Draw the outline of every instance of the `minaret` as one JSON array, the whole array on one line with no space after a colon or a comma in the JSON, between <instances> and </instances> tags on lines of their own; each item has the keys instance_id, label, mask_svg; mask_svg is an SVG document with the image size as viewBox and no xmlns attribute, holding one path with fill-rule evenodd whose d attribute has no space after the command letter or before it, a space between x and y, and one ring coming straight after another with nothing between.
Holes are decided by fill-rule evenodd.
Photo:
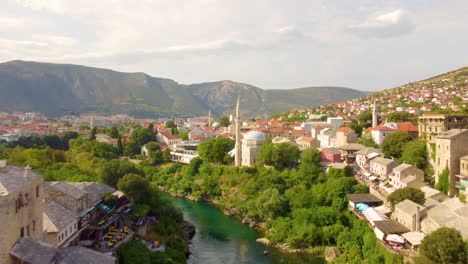
<instances>
[{"instance_id":1,"label":"minaret","mask_svg":"<svg viewBox=\"0 0 468 264\"><path fill-rule=\"evenodd\" d=\"M242 152L241 140L240 125L240 97L238 97L236 109L236 115L235 119L236 133L235 152L235 166L239 167L241 166L242 156L241 158Z\"/></svg>"},{"instance_id":2,"label":"minaret","mask_svg":"<svg viewBox=\"0 0 468 264\"><path fill-rule=\"evenodd\" d=\"M95 114L91 115L90 120L90 126L92 130L94 127L94 115Z\"/></svg>"},{"instance_id":3,"label":"minaret","mask_svg":"<svg viewBox=\"0 0 468 264\"><path fill-rule=\"evenodd\" d=\"M208 127L211 127L211 109L209 108L208 123Z\"/></svg>"},{"instance_id":4,"label":"minaret","mask_svg":"<svg viewBox=\"0 0 468 264\"><path fill-rule=\"evenodd\" d=\"M378 125L377 109L376 105L376 101L374 100L372 115L372 127L377 127Z\"/></svg>"}]
</instances>

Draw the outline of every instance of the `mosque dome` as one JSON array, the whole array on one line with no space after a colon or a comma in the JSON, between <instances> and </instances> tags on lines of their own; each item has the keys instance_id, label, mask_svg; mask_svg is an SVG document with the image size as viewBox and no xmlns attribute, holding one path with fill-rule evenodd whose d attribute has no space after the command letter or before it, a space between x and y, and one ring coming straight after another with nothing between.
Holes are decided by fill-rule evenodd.
<instances>
[{"instance_id":1,"label":"mosque dome","mask_svg":"<svg viewBox=\"0 0 468 264\"><path fill-rule=\"evenodd\" d=\"M266 138L264 134L264 133L257 131L250 131L244 135L244 139L251 140L265 140Z\"/></svg>"},{"instance_id":2,"label":"mosque dome","mask_svg":"<svg viewBox=\"0 0 468 264\"><path fill-rule=\"evenodd\" d=\"M220 127L220 123L216 122L212 124L212 127L216 127L214 128Z\"/></svg>"}]
</instances>

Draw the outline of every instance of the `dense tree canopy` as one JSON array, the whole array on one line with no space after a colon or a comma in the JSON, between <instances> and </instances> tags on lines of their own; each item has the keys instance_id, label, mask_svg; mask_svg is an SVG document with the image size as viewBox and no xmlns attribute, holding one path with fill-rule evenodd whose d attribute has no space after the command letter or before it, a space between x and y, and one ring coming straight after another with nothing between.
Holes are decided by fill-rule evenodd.
<instances>
[{"instance_id":1,"label":"dense tree canopy","mask_svg":"<svg viewBox=\"0 0 468 264\"><path fill-rule=\"evenodd\" d=\"M413 121L415 117L414 115L408 112L391 112L393 113L389 113L386 118L387 122L402 122Z\"/></svg>"},{"instance_id":2,"label":"dense tree canopy","mask_svg":"<svg viewBox=\"0 0 468 264\"><path fill-rule=\"evenodd\" d=\"M409 187L398 189L397 190L390 194L387 198L390 203L391 203L393 209L396 204L397 204L407 199L421 205L424 205L425 199L424 192L421 191L421 190Z\"/></svg>"},{"instance_id":3,"label":"dense tree canopy","mask_svg":"<svg viewBox=\"0 0 468 264\"><path fill-rule=\"evenodd\" d=\"M122 191L128 196L133 199L137 203L148 203L151 195L151 189L149 181L140 175L131 173L125 175L119 179L117 184L117 188Z\"/></svg>"},{"instance_id":4,"label":"dense tree canopy","mask_svg":"<svg viewBox=\"0 0 468 264\"><path fill-rule=\"evenodd\" d=\"M279 168L291 167L295 165L299 158L299 148L296 146L288 143L282 142L284 143L264 143L260 149L258 156L258 160L260 163L272 166L273 165Z\"/></svg>"},{"instance_id":5,"label":"dense tree canopy","mask_svg":"<svg viewBox=\"0 0 468 264\"><path fill-rule=\"evenodd\" d=\"M407 132L398 131L393 133L386 135L384 140L382 144L382 150L386 156L398 158L400 158L403 152L403 149L407 143L413 140L413 136L412 138Z\"/></svg>"},{"instance_id":6,"label":"dense tree canopy","mask_svg":"<svg viewBox=\"0 0 468 264\"><path fill-rule=\"evenodd\" d=\"M219 135L218 137L210 139L201 143L198 147L198 153L200 157L204 160L211 162L222 163L225 161L225 157L229 151L231 151L234 147L235 142L229 138L225 138Z\"/></svg>"},{"instance_id":7,"label":"dense tree canopy","mask_svg":"<svg viewBox=\"0 0 468 264\"><path fill-rule=\"evenodd\" d=\"M119 133L119 132L115 126L114 125L111 129L109 136L112 138L118 138L120 134Z\"/></svg>"},{"instance_id":8,"label":"dense tree canopy","mask_svg":"<svg viewBox=\"0 0 468 264\"><path fill-rule=\"evenodd\" d=\"M427 166L427 154L428 156L426 142L422 140L415 140L410 142L409 142L403 147L403 151L400 159L399 160L400 164L404 162L415 166L421 169L425 169Z\"/></svg>"},{"instance_id":9,"label":"dense tree canopy","mask_svg":"<svg viewBox=\"0 0 468 264\"><path fill-rule=\"evenodd\" d=\"M368 110L367 110L358 115L357 117L361 125L362 124L370 124L372 121L372 111Z\"/></svg>"},{"instance_id":10,"label":"dense tree canopy","mask_svg":"<svg viewBox=\"0 0 468 264\"><path fill-rule=\"evenodd\" d=\"M455 229L446 227L442 227L427 235L423 240L420 246L420 253L434 263L441 264L466 264L467 259L467 255L464 242L462 237L459 231Z\"/></svg>"},{"instance_id":11,"label":"dense tree canopy","mask_svg":"<svg viewBox=\"0 0 468 264\"><path fill-rule=\"evenodd\" d=\"M379 146L374 140L371 135L362 134L360 138L358 138L357 143L361 144L367 147L371 147L378 148Z\"/></svg>"},{"instance_id":12,"label":"dense tree canopy","mask_svg":"<svg viewBox=\"0 0 468 264\"><path fill-rule=\"evenodd\" d=\"M115 159L106 163L103 167L100 177L101 181L106 184L116 187L117 184L120 178L127 174L136 174L141 175L142 173L134 164L126 160L119 160Z\"/></svg>"},{"instance_id":13,"label":"dense tree canopy","mask_svg":"<svg viewBox=\"0 0 468 264\"><path fill-rule=\"evenodd\" d=\"M222 116L219 120L220 126L224 127L228 127L230 124L229 117L225 116Z\"/></svg>"},{"instance_id":14,"label":"dense tree canopy","mask_svg":"<svg viewBox=\"0 0 468 264\"><path fill-rule=\"evenodd\" d=\"M448 193L450 189L450 184L449 180L450 172L448 168L446 167L439 176L438 182L435 186L436 189L446 194L448 194Z\"/></svg>"},{"instance_id":15,"label":"dense tree canopy","mask_svg":"<svg viewBox=\"0 0 468 264\"><path fill-rule=\"evenodd\" d=\"M149 128L141 128L134 131L133 130L132 137L132 141L133 141L140 147L144 145L149 142L154 141L156 140L155 136L154 131Z\"/></svg>"}]
</instances>

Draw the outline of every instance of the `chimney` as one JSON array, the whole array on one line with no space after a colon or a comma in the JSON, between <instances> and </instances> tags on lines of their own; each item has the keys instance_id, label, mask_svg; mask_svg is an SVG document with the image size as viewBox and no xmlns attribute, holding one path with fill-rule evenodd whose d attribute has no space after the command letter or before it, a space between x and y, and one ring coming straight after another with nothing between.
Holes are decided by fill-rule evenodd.
<instances>
[{"instance_id":1,"label":"chimney","mask_svg":"<svg viewBox=\"0 0 468 264\"><path fill-rule=\"evenodd\" d=\"M28 164L26 168L25 166L25 170L24 177L25 177L27 178L31 176L32 167L29 165Z\"/></svg>"},{"instance_id":2,"label":"chimney","mask_svg":"<svg viewBox=\"0 0 468 264\"><path fill-rule=\"evenodd\" d=\"M416 225L415 229L417 229L414 231L420 231L420 225L421 221L420 214L420 208L421 207L417 206L416 213Z\"/></svg>"}]
</instances>

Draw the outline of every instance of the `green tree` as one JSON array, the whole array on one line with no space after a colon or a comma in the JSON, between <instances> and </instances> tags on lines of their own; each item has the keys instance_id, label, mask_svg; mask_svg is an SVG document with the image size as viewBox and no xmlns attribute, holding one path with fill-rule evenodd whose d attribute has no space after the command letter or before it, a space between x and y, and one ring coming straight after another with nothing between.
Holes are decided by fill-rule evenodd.
<instances>
[{"instance_id":1,"label":"green tree","mask_svg":"<svg viewBox=\"0 0 468 264\"><path fill-rule=\"evenodd\" d=\"M141 150L137 143L132 140L132 141L126 143L124 147L124 153L123 151L124 156L132 157L136 155L140 154Z\"/></svg>"},{"instance_id":2,"label":"green tree","mask_svg":"<svg viewBox=\"0 0 468 264\"><path fill-rule=\"evenodd\" d=\"M413 114L406 112L393 112L389 114L386 116L387 122L402 122L413 121L415 117Z\"/></svg>"},{"instance_id":3,"label":"green tree","mask_svg":"<svg viewBox=\"0 0 468 264\"><path fill-rule=\"evenodd\" d=\"M69 148L69 142L71 139L75 139L79 137L79 134L76 132L72 131L68 131L63 134L61 139L62 141L64 150L68 150Z\"/></svg>"},{"instance_id":4,"label":"green tree","mask_svg":"<svg viewBox=\"0 0 468 264\"><path fill-rule=\"evenodd\" d=\"M270 166L275 165L279 158L278 151L276 147L273 143L264 143L261 147L259 151L258 157L257 157L259 161L263 164L270 165Z\"/></svg>"},{"instance_id":5,"label":"green tree","mask_svg":"<svg viewBox=\"0 0 468 264\"><path fill-rule=\"evenodd\" d=\"M281 215L285 211L286 207L286 201L276 188L271 188L263 191L259 194L257 199L251 201L250 208L249 212L251 212L253 216L257 216L261 218L274 218Z\"/></svg>"},{"instance_id":6,"label":"green tree","mask_svg":"<svg viewBox=\"0 0 468 264\"><path fill-rule=\"evenodd\" d=\"M119 179L117 184L117 188L122 191L128 196L136 202L134 203L145 203L149 202L149 198L151 197L151 187L149 181L144 178L140 175L131 173L125 175Z\"/></svg>"},{"instance_id":7,"label":"green tree","mask_svg":"<svg viewBox=\"0 0 468 264\"><path fill-rule=\"evenodd\" d=\"M230 124L229 118L226 116L222 116L219 120L220 126L224 127L228 127Z\"/></svg>"},{"instance_id":8,"label":"green tree","mask_svg":"<svg viewBox=\"0 0 468 264\"><path fill-rule=\"evenodd\" d=\"M379 146L374 140L371 135L362 134L360 138L358 138L357 143L361 144L367 147L371 147L378 148Z\"/></svg>"},{"instance_id":9,"label":"green tree","mask_svg":"<svg viewBox=\"0 0 468 264\"><path fill-rule=\"evenodd\" d=\"M63 149L63 143L61 139L56 135L44 135L42 138L42 139L46 144L48 146L53 149L57 149L58 150Z\"/></svg>"},{"instance_id":10,"label":"green tree","mask_svg":"<svg viewBox=\"0 0 468 264\"><path fill-rule=\"evenodd\" d=\"M189 140L189 132L179 132L178 137L182 138L182 140L187 141L185 140Z\"/></svg>"},{"instance_id":11,"label":"green tree","mask_svg":"<svg viewBox=\"0 0 468 264\"><path fill-rule=\"evenodd\" d=\"M118 138L120 134L119 133L119 132L115 126L114 126L111 128L110 135L108 135L112 138Z\"/></svg>"},{"instance_id":12,"label":"green tree","mask_svg":"<svg viewBox=\"0 0 468 264\"><path fill-rule=\"evenodd\" d=\"M396 158L400 158L402 154L404 146L409 142L413 140L413 136L412 138L407 132L398 131L387 135L386 136L382 144L382 150L386 156L394 157Z\"/></svg>"},{"instance_id":13,"label":"green tree","mask_svg":"<svg viewBox=\"0 0 468 264\"><path fill-rule=\"evenodd\" d=\"M163 152L162 153L162 161L165 163L167 163L171 161L171 156L169 148L165 148Z\"/></svg>"},{"instance_id":14,"label":"green tree","mask_svg":"<svg viewBox=\"0 0 468 264\"><path fill-rule=\"evenodd\" d=\"M321 159L321 155L319 150L315 148L305 149L301 154L301 164L310 165L320 166Z\"/></svg>"},{"instance_id":15,"label":"green tree","mask_svg":"<svg viewBox=\"0 0 468 264\"><path fill-rule=\"evenodd\" d=\"M204 160L211 162L222 163L224 162L225 156L228 152L234 148L235 142L229 138L225 138L219 135L218 137L210 139L201 143L197 148L199 156Z\"/></svg>"},{"instance_id":16,"label":"green tree","mask_svg":"<svg viewBox=\"0 0 468 264\"><path fill-rule=\"evenodd\" d=\"M154 131L148 128L141 128L134 131L133 130L132 137L132 141L133 141L140 147L151 141L155 141L155 138Z\"/></svg>"},{"instance_id":17,"label":"green tree","mask_svg":"<svg viewBox=\"0 0 468 264\"><path fill-rule=\"evenodd\" d=\"M121 136L120 137L120 133L118 136L118 140L117 145L118 155L123 155L124 148Z\"/></svg>"},{"instance_id":18,"label":"green tree","mask_svg":"<svg viewBox=\"0 0 468 264\"><path fill-rule=\"evenodd\" d=\"M370 124L372 121L372 112L373 111L367 110L358 115L357 117L359 121L359 123L364 125L366 124Z\"/></svg>"},{"instance_id":19,"label":"green tree","mask_svg":"<svg viewBox=\"0 0 468 264\"><path fill-rule=\"evenodd\" d=\"M427 235L423 240L420 246L420 251L421 255L425 256L434 263L443 264L466 264L467 258L467 254L465 250L465 244L461 235L459 231L455 229L446 227L442 227Z\"/></svg>"},{"instance_id":20,"label":"green tree","mask_svg":"<svg viewBox=\"0 0 468 264\"><path fill-rule=\"evenodd\" d=\"M422 140L415 140L406 144L403 148L402 156L399 160L400 164L404 162L415 166L421 169L425 169L427 166L427 155L428 155L427 151L426 142Z\"/></svg>"},{"instance_id":21,"label":"green tree","mask_svg":"<svg viewBox=\"0 0 468 264\"><path fill-rule=\"evenodd\" d=\"M91 153L96 157L103 158L108 160L112 159L117 158L118 154L117 156L118 151L116 148L111 145L106 143L96 142L93 146L91 150Z\"/></svg>"},{"instance_id":22,"label":"green tree","mask_svg":"<svg viewBox=\"0 0 468 264\"><path fill-rule=\"evenodd\" d=\"M90 138L90 140L94 141L96 140L97 128L95 127L93 127L91 131Z\"/></svg>"},{"instance_id":23,"label":"green tree","mask_svg":"<svg viewBox=\"0 0 468 264\"><path fill-rule=\"evenodd\" d=\"M391 203L393 209L395 205L407 199L421 205L424 205L425 199L424 192L421 191L421 190L409 187L405 187L407 188L402 188L397 190L390 194L387 198L390 203Z\"/></svg>"},{"instance_id":24,"label":"green tree","mask_svg":"<svg viewBox=\"0 0 468 264\"><path fill-rule=\"evenodd\" d=\"M105 163L101 171L100 178L101 182L115 187L120 178L127 174L137 174L141 175L143 173L136 168L134 164L126 160L119 160L115 159Z\"/></svg>"},{"instance_id":25,"label":"green tree","mask_svg":"<svg viewBox=\"0 0 468 264\"><path fill-rule=\"evenodd\" d=\"M448 194L448 193L450 189L450 184L449 180L450 172L448 168L446 167L439 176L439 178L438 182L435 186L436 189L446 194Z\"/></svg>"},{"instance_id":26,"label":"green tree","mask_svg":"<svg viewBox=\"0 0 468 264\"><path fill-rule=\"evenodd\" d=\"M170 120L165 123L165 128L177 128L176 123L175 125L174 121Z\"/></svg>"}]
</instances>

